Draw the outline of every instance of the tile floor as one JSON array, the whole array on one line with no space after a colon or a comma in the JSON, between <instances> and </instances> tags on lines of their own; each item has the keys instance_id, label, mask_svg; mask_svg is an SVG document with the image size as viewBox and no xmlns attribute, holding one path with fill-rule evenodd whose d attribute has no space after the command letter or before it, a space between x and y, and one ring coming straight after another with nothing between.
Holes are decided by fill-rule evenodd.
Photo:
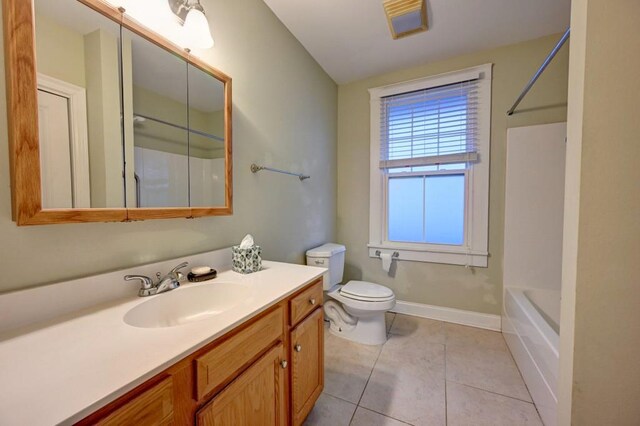
<instances>
[{"instance_id":1,"label":"tile floor","mask_svg":"<svg viewBox=\"0 0 640 426\"><path fill-rule=\"evenodd\" d=\"M325 388L305 424L334 426L349 425L489 425L494 426L543 425L501 333L404 315L387 313L389 340L382 346L361 345L333 336L325 326Z\"/></svg>"}]
</instances>

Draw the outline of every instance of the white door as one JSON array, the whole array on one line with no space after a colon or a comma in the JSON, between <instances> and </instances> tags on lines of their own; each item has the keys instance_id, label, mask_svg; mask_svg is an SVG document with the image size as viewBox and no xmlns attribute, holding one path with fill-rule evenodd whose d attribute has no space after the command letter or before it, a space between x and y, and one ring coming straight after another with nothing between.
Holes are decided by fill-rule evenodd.
<instances>
[{"instance_id":1,"label":"white door","mask_svg":"<svg viewBox=\"0 0 640 426\"><path fill-rule=\"evenodd\" d=\"M69 111L68 98L49 93L38 89L39 132L41 176L42 188L42 201L44 209L65 208L70 208L74 207L73 198L69 118Z\"/></svg>"}]
</instances>

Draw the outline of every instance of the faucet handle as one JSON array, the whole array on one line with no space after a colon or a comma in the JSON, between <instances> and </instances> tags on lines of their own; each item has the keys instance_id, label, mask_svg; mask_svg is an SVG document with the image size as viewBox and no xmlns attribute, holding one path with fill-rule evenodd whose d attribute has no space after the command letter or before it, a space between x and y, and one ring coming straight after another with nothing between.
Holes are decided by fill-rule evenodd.
<instances>
[{"instance_id":1,"label":"faucet handle","mask_svg":"<svg viewBox=\"0 0 640 426\"><path fill-rule=\"evenodd\" d=\"M183 262L178 265L171 270L170 273L177 273L178 271L179 270L185 268L190 263L186 262Z\"/></svg>"},{"instance_id":2,"label":"faucet handle","mask_svg":"<svg viewBox=\"0 0 640 426\"><path fill-rule=\"evenodd\" d=\"M135 275L126 275L124 276L124 280L129 281L135 280L139 280L141 283L141 288L147 290L152 288L153 287L153 283L152 279L146 276L142 275L137 275L133 274Z\"/></svg>"},{"instance_id":3,"label":"faucet handle","mask_svg":"<svg viewBox=\"0 0 640 426\"><path fill-rule=\"evenodd\" d=\"M172 275L178 280L182 279L184 276L180 271L179 273L179 269L185 268L190 263L186 262L183 262L178 265L172 269L169 273L169 275Z\"/></svg>"}]
</instances>

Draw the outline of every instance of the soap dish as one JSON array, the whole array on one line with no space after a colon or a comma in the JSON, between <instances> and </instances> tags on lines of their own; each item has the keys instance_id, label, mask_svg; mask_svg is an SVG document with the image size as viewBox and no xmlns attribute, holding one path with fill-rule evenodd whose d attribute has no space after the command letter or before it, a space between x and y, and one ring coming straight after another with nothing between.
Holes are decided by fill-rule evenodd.
<instances>
[{"instance_id":1,"label":"soap dish","mask_svg":"<svg viewBox=\"0 0 640 426\"><path fill-rule=\"evenodd\" d=\"M200 282L210 280L216 278L218 272L214 269L209 269L211 270L207 273L199 274L195 274L191 272L187 275L187 277L188 281L193 282Z\"/></svg>"}]
</instances>

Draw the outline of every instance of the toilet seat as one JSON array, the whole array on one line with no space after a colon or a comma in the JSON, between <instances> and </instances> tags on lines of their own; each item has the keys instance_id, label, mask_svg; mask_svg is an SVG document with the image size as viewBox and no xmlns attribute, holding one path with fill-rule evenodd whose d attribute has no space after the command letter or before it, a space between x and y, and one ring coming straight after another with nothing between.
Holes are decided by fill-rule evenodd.
<instances>
[{"instance_id":1,"label":"toilet seat","mask_svg":"<svg viewBox=\"0 0 640 426\"><path fill-rule=\"evenodd\" d=\"M392 290L379 284L363 281L350 281L340 289L339 292L343 297L355 300L369 302L385 302L396 299Z\"/></svg>"}]
</instances>

